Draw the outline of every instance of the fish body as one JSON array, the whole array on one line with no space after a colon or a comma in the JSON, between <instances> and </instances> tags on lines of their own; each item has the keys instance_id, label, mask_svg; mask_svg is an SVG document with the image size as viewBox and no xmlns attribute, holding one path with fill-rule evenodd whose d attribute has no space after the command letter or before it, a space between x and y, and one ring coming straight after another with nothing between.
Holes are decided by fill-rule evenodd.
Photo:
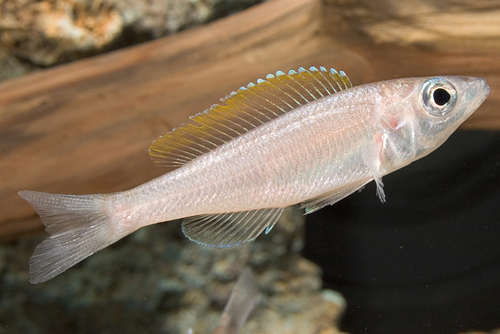
<instances>
[{"instance_id":1,"label":"fish body","mask_svg":"<svg viewBox=\"0 0 500 334\"><path fill-rule=\"evenodd\" d=\"M264 231L269 232L279 217L284 207L299 203L310 213L344 198L374 179L377 184L377 195L385 202L382 177L430 153L442 144L479 106L489 94L489 88L484 79L453 76L397 79L353 87L343 72L301 68L298 72L278 73L229 95L222 105L214 105L207 111L194 117L191 121L154 142L149 152L156 163L177 168L160 177L127 191L111 194L75 196L23 191L19 195L28 200L40 215L51 237L38 246L30 262L31 282L38 283L51 278L93 253L146 225L183 218L183 232L192 240L207 246L226 247L253 240Z\"/></svg>"}]
</instances>

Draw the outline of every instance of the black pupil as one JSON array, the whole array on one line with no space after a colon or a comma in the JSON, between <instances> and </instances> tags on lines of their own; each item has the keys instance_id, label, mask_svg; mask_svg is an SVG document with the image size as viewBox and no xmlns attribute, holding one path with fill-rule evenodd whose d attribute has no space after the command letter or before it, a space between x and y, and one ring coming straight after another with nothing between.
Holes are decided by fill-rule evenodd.
<instances>
[{"instance_id":1,"label":"black pupil","mask_svg":"<svg viewBox=\"0 0 500 334\"><path fill-rule=\"evenodd\" d=\"M444 106L447 102L448 103L451 97L449 93L444 89L440 88L437 88L433 93L433 98L435 103L440 106Z\"/></svg>"}]
</instances>

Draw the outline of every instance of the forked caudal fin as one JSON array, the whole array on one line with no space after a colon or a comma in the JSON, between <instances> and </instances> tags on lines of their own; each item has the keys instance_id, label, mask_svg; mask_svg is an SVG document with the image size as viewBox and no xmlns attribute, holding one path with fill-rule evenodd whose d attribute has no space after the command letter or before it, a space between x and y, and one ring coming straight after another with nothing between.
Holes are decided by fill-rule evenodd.
<instances>
[{"instance_id":1,"label":"forked caudal fin","mask_svg":"<svg viewBox=\"0 0 500 334\"><path fill-rule=\"evenodd\" d=\"M47 232L52 235L37 246L30 260L30 282L34 284L46 281L58 275L89 256L124 237L132 231L124 232L119 230L119 225L113 223L107 199L110 195L85 195L79 196L54 194L30 191L21 191L17 194L30 203L40 216Z\"/></svg>"}]
</instances>

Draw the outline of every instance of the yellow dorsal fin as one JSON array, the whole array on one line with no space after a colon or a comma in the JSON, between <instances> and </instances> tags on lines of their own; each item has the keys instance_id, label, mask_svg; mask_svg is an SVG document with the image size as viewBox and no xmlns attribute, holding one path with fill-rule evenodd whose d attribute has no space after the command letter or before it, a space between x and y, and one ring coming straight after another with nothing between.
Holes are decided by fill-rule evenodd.
<instances>
[{"instance_id":1,"label":"yellow dorsal fin","mask_svg":"<svg viewBox=\"0 0 500 334\"><path fill-rule=\"evenodd\" d=\"M190 122L182 125L156 140L149 149L149 153L154 162L161 166L178 167L230 140L241 135L262 124L276 118L297 107L341 90L352 87L351 82L343 71L338 72L332 69L310 67L308 71L300 66L298 71L290 70L287 74L279 70L275 75L271 74L267 75L266 80L258 79L257 84L249 83L247 87L242 87L224 98L221 105L215 104L209 109L190 118Z\"/></svg>"}]
</instances>

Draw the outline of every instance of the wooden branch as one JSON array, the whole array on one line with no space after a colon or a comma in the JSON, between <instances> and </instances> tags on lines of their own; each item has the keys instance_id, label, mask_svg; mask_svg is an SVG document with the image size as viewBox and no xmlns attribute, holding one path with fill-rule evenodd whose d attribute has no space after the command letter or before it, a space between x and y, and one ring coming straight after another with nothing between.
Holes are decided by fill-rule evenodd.
<instances>
[{"instance_id":1,"label":"wooden branch","mask_svg":"<svg viewBox=\"0 0 500 334\"><path fill-rule=\"evenodd\" d=\"M11 240L23 234L40 230L42 226L29 205L16 195L22 189L75 194L110 192L128 189L164 173L165 169L154 167L146 151L153 140L183 122L187 117L205 109L233 90L269 73L301 66L320 65L345 70L355 84L400 77L448 74L472 75L486 78L492 89L492 95L465 125L470 128L500 129L500 117L496 111L500 105L500 63L497 56L489 52L463 53L442 53L394 44L374 44L365 31L352 29L340 10L335 11L336 2L320 4L318 0L278 0L268 2L209 25L138 46L47 70L0 84L0 240Z\"/></svg>"}]
</instances>

